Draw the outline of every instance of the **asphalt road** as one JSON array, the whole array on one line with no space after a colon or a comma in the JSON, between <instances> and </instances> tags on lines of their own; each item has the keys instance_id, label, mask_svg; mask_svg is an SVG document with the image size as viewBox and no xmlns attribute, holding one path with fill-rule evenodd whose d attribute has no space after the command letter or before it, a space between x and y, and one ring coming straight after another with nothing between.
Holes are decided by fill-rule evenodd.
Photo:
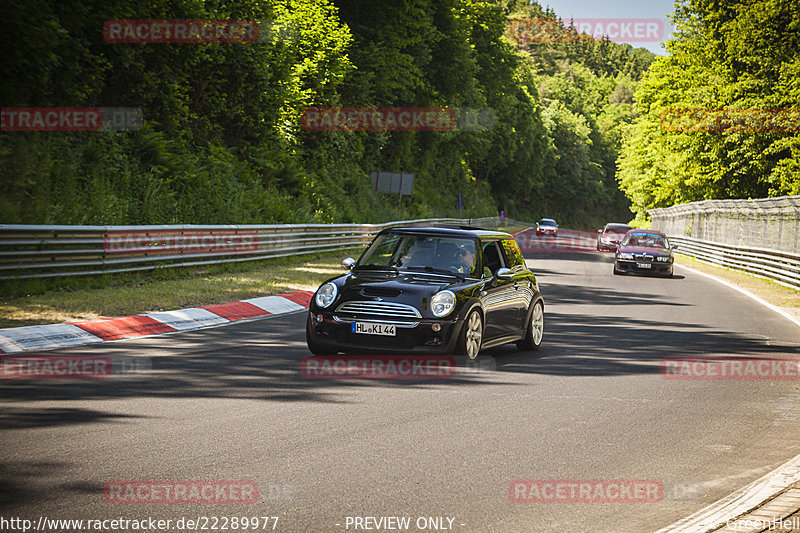
<instances>
[{"instance_id":1,"label":"asphalt road","mask_svg":"<svg viewBox=\"0 0 800 533\"><path fill-rule=\"evenodd\" d=\"M541 254L529 259L546 300L545 339L540 353L517 352L511 345L491 351L498 368L437 381L312 380L301 377L298 363L308 354L303 337L304 313L203 330L64 350L48 354L133 356L153 368L149 372L100 380L3 380L0 384L0 517L79 519L279 516L276 531L346 531L347 516L410 516L414 532L417 517L450 517L454 531L654 531L739 488L800 453L800 380L667 380L658 372L661 358L680 356L800 356L800 330L793 324L733 290L678 268L676 279L612 276L610 256ZM166 504L126 505L106 503L103 486L114 480L251 480L259 484L259 503L235 505ZM509 497L509 484L516 479L653 479L663 484L663 499L655 503L513 503Z\"/></svg>"}]
</instances>

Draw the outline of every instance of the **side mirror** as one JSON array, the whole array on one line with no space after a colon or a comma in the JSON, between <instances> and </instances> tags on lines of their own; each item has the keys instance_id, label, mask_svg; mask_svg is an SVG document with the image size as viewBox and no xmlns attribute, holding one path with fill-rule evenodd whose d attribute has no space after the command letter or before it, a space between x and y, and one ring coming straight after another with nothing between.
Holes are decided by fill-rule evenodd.
<instances>
[{"instance_id":1,"label":"side mirror","mask_svg":"<svg viewBox=\"0 0 800 533\"><path fill-rule=\"evenodd\" d=\"M678 249L678 245L674 244L672 244L671 247L671 249Z\"/></svg>"},{"instance_id":2,"label":"side mirror","mask_svg":"<svg viewBox=\"0 0 800 533\"><path fill-rule=\"evenodd\" d=\"M598 229L597 231L598 233L602 233L603 231L603 229Z\"/></svg>"},{"instance_id":3,"label":"side mirror","mask_svg":"<svg viewBox=\"0 0 800 533\"><path fill-rule=\"evenodd\" d=\"M341 266L346 270L350 270L354 267L356 262L355 259L351 258L352 257L347 257L341 261Z\"/></svg>"},{"instance_id":4,"label":"side mirror","mask_svg":"<svg viewBox=\"0 0 800 533\"><path fill-rule=\"evenodd\" d=\"M496 279L508 280L512 279L514 276L514 274L510 269L506 268L499 268L495 274Z\"/></svg>"}]
</instances>

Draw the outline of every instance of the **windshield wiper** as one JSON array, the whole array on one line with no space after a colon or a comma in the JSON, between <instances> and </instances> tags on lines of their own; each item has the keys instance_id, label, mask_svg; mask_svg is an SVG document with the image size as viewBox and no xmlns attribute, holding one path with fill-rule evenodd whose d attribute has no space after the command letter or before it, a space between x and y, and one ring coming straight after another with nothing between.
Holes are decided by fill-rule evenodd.
<instances>
[{"instance_id":1,"label":"windshield wiper","mask_svg":"<svg viewBox=\"0 0 800 533\"><path fill-rule=\"evenodd\" d=\"M467 278L462 274L449 270L428 266L410 266L405 268L407 269L405 270L422 271L446 275L456 277L463 280Z\"/></svg>"}]
</instances>

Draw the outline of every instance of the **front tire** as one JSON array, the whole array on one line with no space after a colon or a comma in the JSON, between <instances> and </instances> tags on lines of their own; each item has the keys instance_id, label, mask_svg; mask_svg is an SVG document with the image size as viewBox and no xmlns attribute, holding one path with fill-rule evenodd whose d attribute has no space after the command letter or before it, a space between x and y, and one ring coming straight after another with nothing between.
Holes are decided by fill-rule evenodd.
<instances>
[{"instance_id":1,"label":"front tire","mask_svg":"<svg viewBox=\"0 0 800 533\"><path fill-rule=\"evenodd\" d=\"M458 354L465 355L472 360L476 359L481 349L483 330L483 326L481 314L478 310L472 310L467 317L462 328L457 347Z\"/></svg>"},{"instance_id":2,"label":"front tire","mask_svg":"<svg viewBox=\"0 0 800 533\"><path fill-rule=\"evenodd\" d=\"M531 313L531 319L527 330L525 339L517 343L518 349L535 351L539 350L543 339L544 325L544 318L543 305L541 301L537 301Z\"/></svg>"}]
</instances>

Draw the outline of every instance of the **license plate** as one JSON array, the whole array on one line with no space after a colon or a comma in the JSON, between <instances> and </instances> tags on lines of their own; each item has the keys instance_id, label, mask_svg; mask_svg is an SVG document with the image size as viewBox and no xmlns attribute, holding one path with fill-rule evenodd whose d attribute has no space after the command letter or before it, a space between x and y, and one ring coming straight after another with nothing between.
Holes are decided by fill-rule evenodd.
<instances>
[{"instance_id":1,"label":"license plate","mask_svg":"<svg viewBox=\"0 0 800 533\"><path fill-rule=\"evenodd\" d=\"M375 335L392 336L396 336L396 326L392 324L366 323L365 322L351 322L351 332L355 333Z\"/></svg>"},{"instance_id":2,"label":"license plate","mask_svg":"<svg viewBox=\"0 0 800 533\"><path fill-rule=\"evenodd\" d=\"M637 268L644 269L651 269L652 265L649 263L637 263Z\"/></svg>"}]
</instances>

